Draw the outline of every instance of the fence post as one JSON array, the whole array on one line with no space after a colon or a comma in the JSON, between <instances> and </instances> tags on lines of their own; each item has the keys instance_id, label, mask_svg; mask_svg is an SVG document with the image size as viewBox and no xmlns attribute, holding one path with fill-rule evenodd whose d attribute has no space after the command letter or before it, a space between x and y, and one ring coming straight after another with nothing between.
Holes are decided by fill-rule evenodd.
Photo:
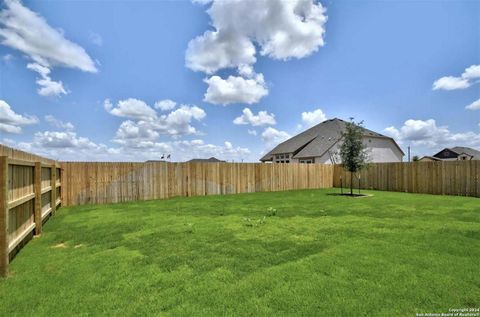
<instances>
[{"instance_id":1,"label":"fence post","mask_svg":"<svg viewBox=\"0 0 480 317\"><path fill-rule=\"evenodd\" d=\"M7 156L1 156L0 159L0 277L6 277L8 273L9 254L8 249L8 237L7 233L8 215L8 160Z\"/></svg>"},{"instance_id":2,"label":"fence post","mask_svg":"<svg viewBox=\"0 0 480 317\"><path fill-rule=\"evenodd\" d=\"M42 197L41 190L41 179L42 171L41 162L35 162L34 175L34 190L35 196L34 213L35 231L35 235L40 235L42 231L42 218L41 214L42 210L41 195Z\"/></svg>"},{"instance_id":3,"label":"fence post","mask_svg":"<svg viewBox=\"0 0 480 317\"><path fill-rule=\"evenodd\" d=\"M51 214L54 215L56 211L56 199L57 201L56 194L56 165L55 163L51 165L51 200Z\"/></svg>"}]
</instances>

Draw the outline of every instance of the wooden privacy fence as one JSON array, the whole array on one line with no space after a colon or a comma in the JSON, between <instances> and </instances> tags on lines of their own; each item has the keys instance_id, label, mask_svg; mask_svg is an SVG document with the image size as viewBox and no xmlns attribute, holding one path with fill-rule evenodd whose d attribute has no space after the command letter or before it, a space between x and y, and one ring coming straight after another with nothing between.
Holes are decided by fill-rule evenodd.
<instances>
[{"instance_id":1,"label":"wooden privacy fence","mask_svg":"<svg viewBox=\"0 0 480 317\"><path fill-rule=\"evenodd\" d=\"M480 197L480 160L470 160L468 161L443 161L399 163L379 163L369 164L368 168L359 173L360 179L354 178L354 188L358 188L369 189L404 192L449 195L455 195ZM341 165L334 166L333 183L334 187L340 187L343 182L343 187L350 187L350 173L345 171Z\"/></svg>"},{"instance_id":2,"label":"wooden privacy fence","mask_svg":"<svg viewBox=\"0 0 480 317\"><path fill-rule=\"evenodd\" d=\"M57 163L50 164L13 159L6 156L0 156L0 258L0 276L5 276L7 272L9 260L14 254L16 249L26 238L32 234L39 235L42 230L42 224L51 213L54 213L57 207L60 203L60 176L61 172L60 167Z\"/></svg>"},{"instance_id":3,"label":"wooden privacy fence","mask_svg":"<svg viewBox=\"0 0 480 317\"><path fill-rule=\"evenodd\" d=\"M62 205L66 206L84 204L97 204L168 198L176 196L189 196L276 191L311 188L327 188L333 186L333 166L318 164L275 164L253 163L168 163L162 162L126 163L62 162L63 181Z\"/></svg>"}]
</instances>

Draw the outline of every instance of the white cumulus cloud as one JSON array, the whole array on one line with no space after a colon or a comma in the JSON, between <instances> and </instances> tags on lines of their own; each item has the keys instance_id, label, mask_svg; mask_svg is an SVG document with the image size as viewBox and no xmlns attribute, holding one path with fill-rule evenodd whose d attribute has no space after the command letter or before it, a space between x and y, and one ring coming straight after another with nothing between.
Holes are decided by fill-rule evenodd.
<instances>
[{"instance_id":1,"label":"white cumulus cloud","mask_svg":"<svg viewBox=\"0 0 480 317\"><path fill-rule=\"evenodd\" d=\"M52 67L59 66L78 69L85 72L96 73L97 69L94 62L81 46L68 40L64 36L63 31L53 28L46 22L44 18L27 8L19 0L4 0L4 9L0 11L0 43L11 48L20 51L35 63L28 64L27 68L40 74L40 78L36 81L39 86L38 93L43 96L58 96L67 93L61 81L53 81L49 75Z\"/></svg>"},{"instance_id":2,"label":"white cumulus cloud","mask_svg":"<svg viewBox=\"0 0 480 317\"><path fill-rule=\"evenodd\" d=\"M462 73L460 77L450 76L445 76L440 78L433 83L433 90L451 90L464 89L469 87L476 82L474 81L480 78L480 65L471 65L470 67L466 68L464 72Z\"/></svg>"},{"instance_id":3,"label":"white cumulus cloud","mask_svg":"<svg viewBox=\"0 0 480 317\"><path fill-rule=\"evenodd\" d=\"M252 111L248 108L244 108L241 116L238 117L234 119L233 123L237 125L250 125L254 126L275 125L276 123L274 114L270 114L266 111L259 111L257 115L254 115Z\"/></svg>"},{"instance_id":4,"label":"white cumulus cloud","mask_svg":"<svg viewBox=\"0 0 480 317\"><path fill-rule=\"evenodd\" d=\"M126 121L122 122L115 135L114 142L128 147L135 148L139 148L144 147L154 141L159 137L159 133L154 130L149 123L144 121L136 122L129 120Z\"/></svg>"},{"instance_id":5,"label":"white cumulus cloud","mask_svg":"<svg viewBox=\"0 0 480 317\"><path fill-rule=\"evenodd\" d=\"M236 103L240 103L253 104L259 102L261 98L267 95L268 91L262 74L254 74L249 78L245 78L241 76L234 76L230 75L227 80L215 75L205 79L204 82L208 84L207 90L204 96L204 101L214 104L226 105Z\"/></svg>"},{"instance_id":6,"label":"white cumulus cloud","mask_svg":"<svg viewBox=\"0 0 480 317\"><path fill-rule=\"evenodd\" d=\"M195 127L191 125L193 120L198 121L202 120L207 116L204 110L196 106L182 105L177 109L165 115L160 116L158 120L152 122L152 127L157 131L162 134L171 135L176 135L197 134L198 132Z\"/></svg>"},{"instance_id":7,"label":"white cumulus cloud","mask_svg":"<svg viewBox=\"0 0 480 317\"><path fill-rule=\"evenodd\" d=\"M135 119L148 119L157 117L156 111L144 102L144 101L133 98L129 98L127 99L118 101L117 105L118 106L114 107L109 99L104 100L104 108L111 114L115 116L128 118Z\"/></svg>"},{"instance_id":8,"label":"white cumulus cloud","mask_svg":"<svg viewBox=\"0 0 480 317\"><path fill-rule=\"evenodd\" d=\"M47 131L43 132L39 132L35 133L34 138L35 142L46 148L91 148L96 145L87 138L81 137L77 137L76 132L66 131Z\"/></svg>"},{"instance_id":9,"label":"white cumulus cloud","mask_svg":"<svg viewBox=\"0 0 480 317\"><path fill-rule=\"evenodd\" d=\"M78 136L74 131L44 131L35 133L32 141L28 142L12 142L9 145L31 153L33 153L54 159L62 160L83 161L101 161L122 160L121 148L111 148L104 144L98 144L85 137Z\"/></svg>"},{"instance_id":10,"label":"white cumulus cloud","mask_svg":"<svg viewBox=\"0 0 480 317\"><path fill-rule=\"evenodd\" d=\"M208 85L207 91L204 97L204 101L215 104L227 105L233 103L254 104L269 93L262 75L254 72L252 66L257 60L257 47L260 54L278 60L287 60L293 58L303 58L317 51L324 43L325 24L327 20L325 8L318 2L314 0L271 0L267 1L249 0L233 0L229 1L217 0L208 1L204 0L196 0L196 2L209 5L208 13L212 22L213 30L208 30L190 41L185 56L186 66L195 71L202 71L210 76L204 80ZM237 68L239 76L231 75L225 78L215 75L216 72L226 68Z\"/></svg>"},{"instance_id":11,"label":"white cumulus cloud","mask_svg":"<svg viewBox=\"0 0 480 317\"><path fill-rule=\"evenodd\" d=\"M446 147L462 146L473 147L480 147L480 134L470 131L458 133L453 132L446 126L438 126L434 119L420 120L410 119L405 121L402 127L398 128L392 126L385 129L384 133L392 137L401 144L406 144L411 145L416 149L424 154L428 154L432 155L436 151Z\"/></svg>"},{"instance_id":12,"label":"white cumulus cloud","mask_svg":"<svg viewBox=\"0 0 480 317\"><path fill-rule=\"evenodd\" d=\"M169 99L164 99L166 100L157 101L154 106L155 108L160 110L162 111L166 111L174 109L176 106L176 102L173 101Z\"/></svg>"},{"instance_id":13,"label":"white cumulus cloud","mask_svg":"<svg viewBox=\"0 0 480 317\"><path fill-rule=\"evenodd\" d=\"M22 5L21 1L13 0L4 0L5 7L0 13L0 35L1 43L12 48L20 51L28 56L37 63L47 67L60 66L79 69L88 72L96 72L97 70L93 61L83 48L65 38L62 31L53 28L46 22L44 18Z\"/></svg>"},{"instance_id":14,"label":"white cumulus cloud","mask_svg":"<svg viewBox=\"0 0 480 317\"><path fill-rule=\"evenodd\" d=\"M467 108L465 109L472 110L480 110L480 99L478 99L465 107Z\"/></svg>"},{"instance_id":15,"label":"white cumulus cloud","mask_svg":"<svg viewBox=\"0 0 480 317\"><path fill-rule=\"evenodd\" d=\"M163 155L170 155L172 161L185 161L194 158L208 158L214 156L220 159L231 161L252 160L250 149L242 147L235 146L227 140L221 145L207 143L199 139L163 142L147 141L149 140L141 141L135 148L129 144L120 144L116 147L110 147L101 143L96 143L87 138L79 136L73 131L62 132L48 131L36 133L32 141L28 142L16 142L12 140L4 139L3 141L9 145L29 152L48 157L61 160L82 161L135 161L160 160Z\"/></svg>"},{"instance_id":16,"label":"white cumulus cloud","mask_svg":"<svg viewBox=\"0 0 480 317\"><path fill-rule=\"evenodd\" d=\"M302 122L304 123L306 127L311 127L326 120L327 118L324 112L320 109L316 109L316 110L309 112L302 112L301 116L302 118Z\"/></svg>"},{"instance_id":17,"label":"white cumulus cloud","mask_svg":"<svg viewBox=\"0 0 480 317\"><path fill-rule=\"evenodd\" d=\"M470 79L475 79L480 78L480 65L472 65L466 69L462 75L463 78Z\"/></svg>"},{"instance_id":18,"label":"white cumulus cloud","mask_svg":"<svg viewBox=\"0 0 480 317\"><path fill-rule=\"evenodd\" d=\"M104 107L106 111L113 115L130 119L123 122L118 129L113 141L124 146L136 148L149 146L162 135L177 137L182 135L199 134L196 128L192 125L194 121L201 121L207 116L203 109L193 105L183 105L177 106L176 102L169 100L160 101L155 104L155 108L165 111L177 107L176 109L170 112L159 115L156 111L145 102L134 98L129 98L118 102L115 107L109 99L104 100Z\"/></svg>"},{"instance_id":19,"label":"white cumulus cloud","mask_svg":"<svg viewBox=\"0 0 480 317\"><path fill-rule=\"evenodd\" d=\"M8 133L15 133L17 134L22 132L22 126L35 124L38 123L38 119L34 116L22 115L15 113L8 103L3 100L0 100L0 131Z\"/></svg>"},{"instance_id":20,"label":"white cumulus cloud","mask_svg":"<svg viewBox=\"0 0 480 317\"><path fill-rule=\"evenodd\" d=\"M256 62L255 53L255 47L249 39L233 33L229 34L221 34L218 32L207 31L203 35L196 38L189 42L186 54L186 66L195 71L201 71L210 74L224 68L231 68L236 67L242 64L252 64Z\"/></svg>"},{"instance_id":21,"label":"white cumulus cloud","mask_svg":"<svg viewBox=\"0 0 480 317\"><path fill-rule=\"evenodd\" d=\"M463 78L450 76L446 76L436 80L433 84L433 90L451 90L464 89L470 87L471 83L467 80L469 79Z\"/></svg>"},{"instance_id":22,"label":"white cumulus cloud","mask_svg":"<svg viewBox=\"0 0 480 317\"><path fill-rule=\"evenodd\" d=\"M190 41L186 54L186 65L193 70L205 72L211 74L221 69L229 67L237 67L243 64L252 64L256 62L256 54L255 43L261 49L259 54L280 60L305 57L318 50L324 43L325 24L327 20L324 7L318 2L311 0L292 0L288 1L278 0L265 1L251 0L239 0L225 1L213 1L207 12L211 18L214 31L210 30Z\"/></svg>"},{"instance_id":23,"label":"white cumulus cloud","mask_svg":"<svg viewBox=\"0 0 480 317\"><path fill-rule=\"evenodd\" d=\"M40 86L37 91L39 95L44 96L57 96L69 93L65 89L61 81L53 81L49 75L51 71L49 68L36 63L28 63L27 68L38 73L40 76L40 78L37 78L36 83Z\"/></svg>"},{"instance_id":24,"label":"white cumulus cloud","mask_svg":"<svg viewBox=\"0 0 480 317\"><path fill-rule=\"evenodd\" d=\"M261 136L263 140L266 144L268 147L272 147L290 138L290 136L287 132L283 131L280 131L276 129L271 127L267 127L262 133Z\"/></svg>"}]
</instances>

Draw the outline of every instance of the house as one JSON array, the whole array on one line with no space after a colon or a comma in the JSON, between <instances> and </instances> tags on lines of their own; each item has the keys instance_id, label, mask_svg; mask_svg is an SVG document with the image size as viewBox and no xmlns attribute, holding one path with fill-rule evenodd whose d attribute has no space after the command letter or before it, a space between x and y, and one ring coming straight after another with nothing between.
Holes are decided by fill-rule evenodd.
<instances>
[{"instance_id":1,"label":"house","mask_svg":"<svg viewBox=\"0 0 480 317\"><path fill-rule=\"evenodd\" d=\"M417 161L440 161L440 159L432 156L424 156Z\"/></svg>"},{"instance_id":2,"label":"house","mask_svg":"<svg viewBox=\"0 0 480 317\"><path fill-rule=\"evenodd\" d=\"M437 160L448 160L446 161L453 160L480 160L480 151L467 147L456 146L452 148L446 148L432 156Z\"/></svg>"},{"instance_id":3,"label":"house","mask_svg":"<svg viewBox=\"0 0 480 317\"><path fill-rule=\"evenodd\" d=\"M207 159L195 158L190 160L186 162L189 163L218 163L225 162L227 161L221 160L220 160L214 157L211 157Z\"/></svg>"},{"instance_id":4,"label":"house","mask_svg":"<svg viewBox=\"0 0 480 317\"><path fill-rule=\"evenodd\" d=\"M281 143L259 160L263 162L286 163L321 163L334 164L341 163L338 154L341 143L342 133L345 130L347 122L337 118L323 122ZM404 153L395 141L391 138L362 127L363 133L363 140L367 148L370 162L401 162L403 158Z\"/></svg>"}]
</instances>

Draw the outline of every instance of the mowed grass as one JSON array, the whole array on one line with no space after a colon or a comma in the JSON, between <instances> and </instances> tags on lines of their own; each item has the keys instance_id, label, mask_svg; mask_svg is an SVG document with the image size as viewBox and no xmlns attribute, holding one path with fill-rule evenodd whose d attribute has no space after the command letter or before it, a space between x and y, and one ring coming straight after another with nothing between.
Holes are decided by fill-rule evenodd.
<instances>
[{"instance_id":1,"label":"mowed grass","mask_svg":"<svg viewBox=\"0 0 480 317\"><path fill-rule=\"evenodd\" d=\"M352 198L327 195L338 190L331 189L184 198L108 205L82 206L61 209L45 224L42 236L31 241L16 257L10 267L10 277L0 281L0 316L136 315L209 316L231 315L240 316L410 316L422 312L446 312L451 308L480 307L480 200L473 198L381 192L369 192L374 196L366 198Z\"/></svg>"}]
</instances>

